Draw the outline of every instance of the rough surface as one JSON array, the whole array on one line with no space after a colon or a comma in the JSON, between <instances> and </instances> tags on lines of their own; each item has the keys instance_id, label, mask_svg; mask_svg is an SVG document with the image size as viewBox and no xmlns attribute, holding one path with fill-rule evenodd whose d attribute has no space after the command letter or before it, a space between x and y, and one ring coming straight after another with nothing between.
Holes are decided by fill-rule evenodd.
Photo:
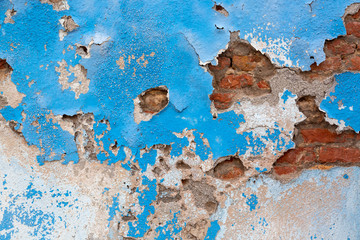
<instances>
[{"instance_id":1,"label":"rough surface","mask_svg":"<svg viewBox=\"0 0 360 240\"><path fill-rule=\"evenodd\" d=\"M221 2L207 1L158 1L0 0L1 29L0 56L0 239L192 239L360 239L360 134L360 87L360 5L351 0L333 1L282 0L276 1L226 0Z\"/></svg>"}]
</instances>

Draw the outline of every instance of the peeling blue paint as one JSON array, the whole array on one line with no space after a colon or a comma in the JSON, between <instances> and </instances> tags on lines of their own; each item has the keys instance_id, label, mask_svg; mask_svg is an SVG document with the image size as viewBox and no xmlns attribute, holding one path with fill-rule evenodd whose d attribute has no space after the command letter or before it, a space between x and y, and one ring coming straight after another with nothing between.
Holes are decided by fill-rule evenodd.
<instances>
[{"instance_id":1,"label":"peeling blue paint","mask_svg":"<svg viewBox=\"0 0 360 240\"><path fill-rule=\"evenodd\" d=\"M173 133L181 133L185 129L193 131L196 144L195 154L203 161L231 155L248 153L257 156L263 154L269 141L274 147L274 155L294 147L294 142L285 138L283 131L275 121L273 129L266 129L266 134L259 136L254 130L238 134L235 130L246 123L243 115L239 115L232 111L219 114L217 119L212 118L209 95L212 91L212 77L199 66L199 62L212 61L221 49L225 48L229 40L230 31L240 30L240 37L254 43L259 50L270 55L273 62L280 66L300 67L305 70L315 61L319 63L324 59L323 46L325 39L331 39L346 33L341 18L345 9L354 0L332 1L319 0L273 1L226 0L221 3L229 13L228 18L212 9L214 1L173 1L165 4L161 1L92 1L69 0L70 10L57 12L48 4L42 4L38 1L14 0L0 1L0 15L4 17L7 9L16 9L15 24L1 24L0 57L6 59L13 69L11 79L18 91L26 95L17 109L8 106L0 110L1 115L8 121L16 121L15 129L20 130L27 143L37 147L42 151L37 160L40 166L52 161L60 161L64 164L79 163L78 149L73 135L62 128L50 115L74 115L80 112L94 114L95 122L93 126L97 147L104 147L97 155L99 162L109 165L120 164L128 172L136 162L142 175L141 186L136 188L140 209L136 216L137 220L129 223L128 237L144 237L151 227L148 218L156 213L157 181L143 175L156 161L156 150L152 149L142 155L139 150L159 144L171 145L171 158L179 157L190 141L186 138L179 138ZM34 229L29 235L39 239L50 239L50 235L59 216L33 208L34 202L50 194L54 199L53 208L75 208L76 199L69 200L71 193L58 190L40 191L29 181L25 192L7 195L12 201L8 208L0 208L2 215L0 225L1 239L11 239L15 231L13 224L15 220ZM345 73L335 76L338 83L333 93L321 103L321 108L325 110L330 118L334 118L359 131L359 99L356 95L359 91L358 74ZM134 99L145 90L162 85L168 86L170 101L168 106L149 121L138 124L134 121ZM82 65L87 69L87 76L90 80L89 91L76 99L74 92L69 89L62 90L58 79L60 75L55 69L63 59L69 66ZM176 239L183 228L178 219L182 212L175 212L172 219L156 229L157 239ZM65 15L71 16L80 27L66 36L63 41L59 41L60 18ZM111 194L111 203L107 205L108 227L120 212L119 194ZM90 50L91 58L83 58L76 54L76 44L88 45L92 37L95 41ZM221 227L216 220L211 222L205 239L215 239ZM250 212L260 207L258 198L254 193L248 197L244 194ZM281 98L284 103L297 96L286 89ZM135 61L144 55L148 56L146 68ZM122 70L116 63L120 56L126 58L125 66ZM117 156L109 148L116 141L119 148ZM125 147L130 149L133 159L126 161ZM264 217L258 222L263 227L268 225ZM19 198L29 199L27 209ZM259 173L269 171L265 168L256 167ZM340 101L346 108L339 110ZM108 192L110 188L104 188L103 195ZM74 76L69 76L69 82L74 81ZM3 186L8 184L4 176ZM354 219L360 218L354 213ZM217 29L215 25L225 29Z\"/></svg>"},{"instance_id":2,"label":"peeling blue paint","mask_svg":"<svg viewBox=\"0 0 360 240\"><path fill-rule=\"evenodd\" d=\"M178 225L178 219L177 215L181 212L176 212L178 213L174 213L173 218L171 221L166 221L166 223L162 226L157 227L155 231L158 233L158 237L154 238L157 240L173 240L180 239L176 236L181 232L182 229L183 228Z\"/></svg>"},{"instance_id":3,"label":"peeling blue paint","mask_svg":"<svg viewBox=\"0 0 360 240\"><path fill-rule=\"evenodd\" d=\"M286 103L286 101L287 101L289 97L293 98L297 96L295 95L288 90L286 89L283 93L281 97L282 100L283 98L283 102Z\"/></svg>"},{"instance_id":4,"label":"peeling blue paint","mask_svg":"<svg viewBox=\"0 0 360 240\"><path fill-rule=\"evenodd\" d=\"M108 206L109 212L109 216L108 220L109 222L113 220L113 219L116 215L116 212L119 211L120 211L119 206L118 197L119 197L118 195L112 198L113 202L111 206Z\"/></svg>"},{"instance_id":5,"label":"peeling blue paint","mask_svg":"<svg viewBox=\"0 0 360 240\"><path fill-rule=\"evenodd\" d=\"M262 169L258 167L257 167L254 169L260 173L266 172L268 170L266 168Z\"/></svg>"},{"instance_id":6,"label":"peeling blue paint","mask_svg":"<svg viewBox=\"0 0 360 240\"><path fill-rule=\"evenodd\" d=\"M246 203L250 208L250 210L249 208L250 212L256 209L256 207L258 203L258 198L255 194L251 194L248 198L243 192L243 197L247 198Z\"/></svg>"},{"instance_id":7,"label":"peeling blue paint","mask_svg":"<svg viewBox=\"0 0 360 240\"><path fill-rule=\"evenodd\" d=\"M360 92L360 74L347 72L335 76L337 84L333 92L320 103L320 108L326 112L329 118L335 119L340 122L340 121L344 122L344 126L349 126L357 132L360 132L360 123L359 119L360 109L360 99L357 97Z\"/></svg>"},{"instance_id":8,"label":"peeling blue paint","mask_svg":"<svg viewBox=\"0 0 360 240\"><path fill-rule=\"evenodd\" d=\"M219 225L217 220L211 222L211 226L208 228L207 235L206 234L205 240L215 240L217 234L220 229L220 225Z\"/></svg>"},{"instance_id":9,"label":"peeling blue paint","mask_svg":"<svg viewBox=\"0 0 360 240\"><path fill-rule=\"evenodd\" d=\"M133 223L134 222L129 222L129 229L128 236L131 237L143 237L146 232L151 228L148 224L147 218L150 214L154 214L155 210L154 206L151 205L154 200L156 200L156 194L157 196L156 187L156 180L150 181L147 177L143 176L142 183L145 187L146 185L148 189L144 189L144 190L140 192L138 187L136 191L141 194L140 195L138 199L139 201L139 205L143 207L143 212L136 216L138 220Z\"/></svg>"}]
</instances>

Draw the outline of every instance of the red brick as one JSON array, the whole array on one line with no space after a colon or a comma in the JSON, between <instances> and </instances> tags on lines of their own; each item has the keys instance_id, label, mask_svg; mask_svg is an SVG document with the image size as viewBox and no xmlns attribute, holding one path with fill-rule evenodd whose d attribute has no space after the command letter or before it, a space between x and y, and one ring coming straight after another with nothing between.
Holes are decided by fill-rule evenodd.
<instances>
[{"instance_id":1,"label":"red brick","mask_svg":"<svg viewBox=\"0 0 360 240\"><path fill-rule=\"evenodd\" d=\"M360 38L360 22L350 21L345 24L345 28L346 28L347 35L352 35L357 37Z\"/></svg>"},{"instance_id":2,"label":"red brick","mask_svg":"<svg viewBox=\"0 0 360 240\"><path fill-rule=\"evenodd\" d=\"M305 143L312 143L316 142L325 143L330 143L337 142L338 138L338 135L334 132L329 131L331 130L319 128L314 128L316 129L303 129L301 130L301 134L303 137Z\"/></svg>"},{"instance_id":3,"label":"red brick","mask_svg":"<svg viewBox=\"0 0 360 240\"><path fill-rule=\"evenodd\" d=\"M258 62L262 61L261 60L261 58L257 56L234 56L233 59L233 66L238 69L244 71L251 71L257 67Z\"/></svg>"},{"instance_id":4,"label":"red brick","mask_svg":"<svg viewBox=\"0 0 360 240\"><path fill-rule=\"evenodd\" d=\"M347 70L359 71L360 69L360 56L352 56L350 57L345 59L346 67Z\"/></svg>"},{"instance_id":5,"label":"red brick","mask_svg":"<svg viewBox=\"0 0 360 240\"><path fill-rule=\"evenodd\" d=\"M355 136L355 134L350 132L346 132L341 134L337 134L336 132L331 131L327 129L317 128L313 128L315 129L302 129L301 132L302 135L305 143L317 143L315 142L322 143L342 143L353 140Z\"/></svg>"},{"instance_id":6,"label":"red brick","mask_svg":"<svg viewBox=\"0 0 360 240\"><path fill-rule=\"evenodd\" d=\"M229 75L223 78L220 82L219 86L220 88L229 89L237 89L253 85L253 78L251 75L247 74L243 74L239 75Z\"/></svg>"},{"instance_id":7,"label":"red brick","mask_svg":"<svg viewBox=\"0 0 360 240\"><path fill-rule=\"evenodd\" d=\"M356 148L349 148L341 147L337 148L333 147L321 147L320 149L319 158L319 162L324 163L332 163L336 162L351 163L356 163L360 162L360 150Z\"/></svg>"},{"instance_id":8,"label":"red brick","mask_svg":"<svg viewBox=\"0 0 360 240\"><path fill-rule=\"evenodd\" d=\"M243 175L244 173L244 172L241 168L235 167L230 168L232 169L227 169L229 170L225 173L224 173L220 176L219 177L220 179L227 180L238 178L238 177Z\"/></svg>"},{"instance_id":9,"label":"red brick","mask_svg":"<svg viewBox=\"0 0 360 240\"><path fill-rule=\"evenodd\" d=\"M233 94L231 93L212 93L210 96L210 100L215 101L224 102L222 103L232 102L232 100Z\"/></svg>"},{"instance_id":10,"label":"red brick","mask_svg":"<svg viewBox=\"0 0 360 240\"><path fill-rule=\"evenodd\" d=\"M356 20L360 19L360 11L357 12L357 13L350 15L346 16L346 18L350 18L351 19Z\"/></svg>"},{"instance_id":11,"label":"red brick","mask_svg":"<svg viewBox=\"0 0 360 240\"><path fill-rule=\"evenodd\" d=\"M314 152L314 149L310 147L306 147L304 148L298 148L289 150L281 157L276 161L276 165L287 164L301 164L309 162L313 162L316 160L316 156Z\"/></svg>"},{"instance_id":12,"label":"red brick","mask_svg":"<svg viewBox=\"0 0 360 240\"><path fill-rule=\"evenodd\" d=\"M356 134L356 141L360 141L360 134Z\"/></svg>"},{"instance_id":13,"label":"red brick","mask_svg":"<svg viewBox=\"0 0 360 240\"><path fill-rule=\"evenodd\" d=\"M312 71L326 71L330 70L332 71L339 70L341 67L342 66L341 59L340 57L327 57L325 61L322 62L318 65L315 63L310 66Z\"/></svg>"},{"instance_id":14,"label":"red brick","mask_svg":"<svg viewBox=\"0 0 360 240\"><path fill-rule=\"evenodd\" d=\"M226 68L230 67L231 63L231 59L227 57L218 57L218 65L214 66L215 65L209 64L208 66L211 71L217 71L222 70Z\"/></svg>"},{"instance_id":15,"label":"red brick","mask_svg":"<svg viewBox=\"0 0 360 240\"><path fill-rule=\"evenodd\" d=\"M297 171L297 167L295 166L274 166L274 173L278 175L286 175L294 173Z\"/></svg>"},{"instance_id":16,"label":"red brick","mask_svg":"<svg viewBox=\"0 0 360 240\"><path fill-rule=\"evenodd\" d=\"M270 86L269 82L263 80L259 82L258 81L257 85L260 89L269 90L271 89Z\"/></svg>"},{"instance_id":17,"label":"red brick","mask_svg":"<svg viewBox=\"0 0 360 240\"><path fill-rule=\"evenodd\" d=\"M243 175L244 175L244 167L242 163L238 158L230 157L229 160L224 161L216 165L214 169L214 175L215 177L220 179L227 180L235 179Z\"/></svg>"},{"instance_id":18,"label":"red brick","mask_svg":"<svg viewBox=\"0 0 360 240\"><path fill-rule=\"evenodd\" d=\"M213 102L216 109L223 110L230 108L232 104L232 102L226 103L224 103L215 101Z\"/></svg>"},{"instance_id":19,"label":"red brick","mask_svg":"<svg viewBox=\"0 0 360 240\"><path fill-rule=\"evenodd\" d=\"M232 104L233 99L232 101L233 94L229 93L212 93L210 96L210 100L212 100L213 101L216 108L219 109L225 109L229 108Z\"/></svg>"},{"instance_id":20,"label":"red brick","mask_svg":"<svg viewBox=\"0 0 360 240\"><path fill-rule=\"evenodd\" d=\"M354 132L346 132L342 133L339 135L338 136L337 142L344 142L351 141L355 139L356 135Z\"/></svg>"},{"instance_id":21,"label":"red brick","mask_svg":"<svg viewBox=\"0 0 360 240\"><path fill-rule=\"evenodd\" d=\"M325 52L332 55L345 55L354 53L356 48L356 44L347 42L343 39L335 39L331 41L327 41L325 44Z\"/></svg>"}]
</instances>

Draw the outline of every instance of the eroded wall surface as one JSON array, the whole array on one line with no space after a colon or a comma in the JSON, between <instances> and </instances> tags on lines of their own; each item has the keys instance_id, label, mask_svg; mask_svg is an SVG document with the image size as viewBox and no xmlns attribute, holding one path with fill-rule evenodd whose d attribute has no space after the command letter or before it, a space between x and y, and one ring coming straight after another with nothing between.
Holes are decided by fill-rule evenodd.
<instances>
[{"instance_id":1,"label":"eroded wall surface","mask_svg":"<svg viewBox=\"0 0 360 240\"><path fill-rule=\"evenodd\" d=\"M0 7L0 239L250 239L360 239L360 72L360 5L352 0L258 0L191 1L91 0L2 0Z\"/></svg>"}]
</instances>

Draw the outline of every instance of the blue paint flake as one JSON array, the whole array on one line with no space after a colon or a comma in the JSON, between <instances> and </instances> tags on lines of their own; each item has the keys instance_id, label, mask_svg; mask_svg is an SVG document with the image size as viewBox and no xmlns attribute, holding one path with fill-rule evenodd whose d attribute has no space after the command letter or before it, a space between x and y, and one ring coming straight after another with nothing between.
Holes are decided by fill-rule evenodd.
<instances>
[{"instance_id":1,"label":"blue paint flake","mask_svg":"<svg viewBox=\"0 0 360 240\"><path fill-rule=\"evenodd\" d=\"M243 192L242 196L245 198L246 198L248 199L246 200L246 204L250 207L250 211L251 211L255 210L258 203L258 198L255 194L251 194L250 197L247 197Z\"/></svg>"},{"instance_id":2,"label":"blue paint flake","mask_svg":"<svg viewBox=\"0 0 360 240\"><path fill-rule=\"evenodd\" d=\"M283 99L284 104L285 104L289 97L293 98L297 96L291 92L290 91L286 89L283 93L283 96L282 94L281 99Z\"/></svg>"},{"instance_id":3,"label":"blue paint flake","mask_svg":"<svg viewBox=\"0 0 360 240\"><path fill-rule=\"evenodd\" d=\"M138 198L139 202L139 205L143 207L143 212L139 214L135 217L137 217L137 221L128 223L129 226L128 237L133 237L137 238L139 237L143 237L145 234L150 228L148 224L147 217L151 214L155 214L155 209L153 205L152 207L152 202L156 200L157 193L156 188L156 180L154 180L150 181L146 176L142 176L142 184L148 188L140 192L138 187L136 191L141 194Z\"/></svg>"},{"instance_id":4,"label":"blue paint flake","mask_svg":"<svg viewBox=\"0 0 360 240\"><path fill-rule=\"evenodd\" d=\"M216 236L220 229L220 225L219 225L217 220L211 222L211 226L209 227L206 235L205 240L215 240L216 238Z\"/></svg>"},{"instance_id":5,"label":"blue paint flake","mask_svg":"<svg viewBox=\"0 0 360 240\"><path fill-rule=\"evenodd\" d=\"M262 169L258 167L256 167L255 170L260 173L266 172L268 170L266 168Z\"/></svg>"},{"instance_id":6,"label":"blue paint flake","mask_svg":"<svg viewBox=\"0 0 360 240\"><path fill-rule=\"evenodd\" d=\"M118 196L113 197L113 202L111 206L108 206L109 212L109 217L108 219L110 225L110 221L112 221L116 214L116 212L120 211L118 199L119 198L119 194L116 195Z\"/></svg>"},{"instance_id":7,"label":"blue paint flake","mask_svg":"<svg viewBox=\"0 0 360 240\"><path fill-rule=\"evenodd\" d=\"M154 239L159 240L173 240L180 239L176 236L181 232L182 229L183 228L178 225L178 217L177 215L181 213L179 212L175 212L172 220L166 221L166 223L162 226L157 227L155 231L158 233L158 236Z\"/></svg>"},{"instance_id":8,"label":"blue paint flake","mask_svg":"<svg viewBox=\"0 0 360 240\"><path fill-rule=\"evenodd\" d=\"M11 77L19 92L27 95L16 109L8 106L0 110L1 115L8 121L16 121L15 129L20 128L28 144L36 146L44 152L37 158L40 165L50 161L60 161L64 164L79 162L75 138L53 120L49 120L49 115L74 115L80 111L94 114L95 122L93 126L97 146L104 148L97 155L99 162L109 165L119 163L129 172L136 161L142 173L156 162L156 151L152 150L140 157L140 149L158 144L171 145L171 157L182 155L182 149L189 144L188 139L175 137L174 132L181 132L185 129L195 129L196 153L202 160L206 160L211 152L214 159L238 153L242 155L251 148L251 154L259 157L263 152L270 140L280 152L294 147L294 143L280 136L281 132L277 125L274 130L267 130L266 135L258 137L252 132L237 134L236 129L245 121L243 116L232 112L221 113L215 121L210 112L211 76L199 66L199 58L203 61L212 60L229 41L229 30L240 30L241 37L249 36L249 41L256 38L268 45L272 44L270 39L289 41L289 49L282 47L276 50L272 60L281 65L292 66L296 64L307 70L313 61L309 57L310 53L318 63L324 59L323 47L324 39L330 39L346 33L341 19L345 7L356 1L347 0L335 1L325 5L315 1L310 12L307 0L279 0L276 5L270 1L225 0L221 3L230 13L226 19L212 9L213 1L173 1L167 5L160 1L122 1L114 8L114 1L92 1L92 7L82 8L84 1L76 0L69 1L71 8L63 12L53 11L49 5L34 1L0 1L0 15L5 17L5 10L14 8L18 13L14 16L16 24L1 24L0 57L5 58L14 70ZM46 235L54 231L55 215L31 208L27 209L16 199L25 198L32 201L43 198L46 193L36 189L31 182L24 193L12 197L13 201L7 209L0 208L3 217L0 223L0 229L6 232L0 239L11 239L15 231L13 225L14 219L35 230L30 235L37 239L47 239ZM329 117L344 121L347 126L360 130L358 116L360 112L358 74L346 73L335 76L339 84L333 93L321 103L321 108L327 112ZM165 84L170 91L170 104L149 121L136 124L133 119L133 101L143 90ZM140 194L138 200L142 210L137 216L137 222L129 222L129 237L142 238L150 228L147 218L156 211L153 205L157 195L156 181L142 176L142 188L135 191ZM59 73L54 70L63 59L71 66L81 63L87 70L87 76L90 80L89 92L75 99L75 93L67 89L63 90L58 81ZM91 58L81 58L75 51L67 48L77 43L86 44L86 39L100 32L111 39L103 44L94 44L91 49ZM178 211L165 225L157 228L158 239L173 239L183 229L178 224ZM72 16L81 27L69 34L60 42L58 34L61 27L58 21L64 14ZM144 54L148 56L154 51L154 56L148 59L147 67L139 67L136 61L128 62L123 70L115 63L119 57L133 55L137 60ZM112 197L112 204L108 206L109 224L120 210L119 194ZM215 239L220 227L217 221L212 221L205 239ZM247 197L243 194L251 211L256 209L259 200L254 193ZM64 193L58 190L48 190L52 198L71 197L71 192ZM134 161L125 162L124 147L129 147L134 157ZM59 199L56 208L72 207L74 203ZM284 102L296 96L286 89L281 98ZM120 149L117 155L108 149L116 142ZM224 31L214 31L214 24L224 25ZM339 101L348 108L338 110ZM205 145L201 138L207 138L210 147ZM10 50L9 43L15 43L17 47ZM266 52L275 50L271 48L258 49ZM268 226L264 218L259 225ZM264 172L268 169L255 168L259 172ZM285 61L275 56L285 56ZM73 81L75 76L70 76L69 81ZM31 80L35 83L28 87ZM4 178L3 185L8 184ZM21 113L27 116L24 120Z\"/></svg>"},{"instance_id":9,"label":"blue paint flake","mask_svg":"<svg viewBox=\"0 0 360 240\"><path fill-rule=\"evenodd\" d=\"M25 234L27 234L35 239L41 239L48 240L52 239L51 234L54 232L56 219L59 218L54 212L45 212L36 208L34 205L34 201L40 202L44 195L55 191L54 189L50 189L48 193L37 190L31 181L23 193L18 193L17 195L9 194L8 196L11 201L6 204L9 205L5 208L0 199L0 210L2 213L2 219L0 219L0 239L12 239L15 234L18 230L14 225L14 222L17 222L29 228ZM72 207L73 205L66 201L57 200L54 204L50 204L57 208ZM62 196L70 196L71 192L67 191L63 193L59 192L51 197L61 199ZM27 202L23 202L27 200Z\"/></svg>"},{"instance_id":10,"label":"blue paint flake","mask_svg":"<svg viewBox=\"0 0 360 240\"><path fill-rule=\"evenodd\" d=\"M329 118L331 118L344 122L344 126L349 126L355 130L356 132L360 132L360 123L359 119L360 109L360 100L359 96L360 92L360 73L354 73L346 72L335 76L336 82L338 83L335 87L335 91L330 93L330 96L326 97L320 104L320 108L326 112Z\"/></svg>"}]
</instances>

